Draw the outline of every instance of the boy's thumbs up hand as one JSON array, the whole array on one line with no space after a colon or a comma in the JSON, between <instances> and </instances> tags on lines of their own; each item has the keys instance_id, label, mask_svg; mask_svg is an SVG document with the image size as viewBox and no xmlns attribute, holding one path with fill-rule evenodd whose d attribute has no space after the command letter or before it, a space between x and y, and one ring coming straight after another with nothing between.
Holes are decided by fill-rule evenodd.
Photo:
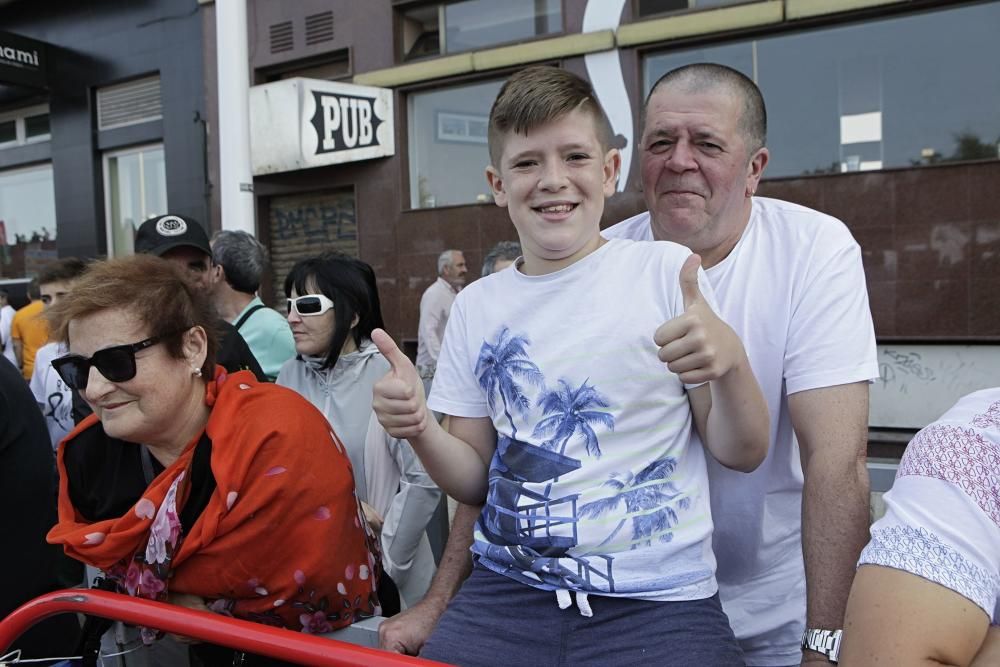
<instances>
[{"instance_id":1,"label":"boy's thumbs up hand","mask_svg":"<svg viewBox=\"0 0 1000 667\"><path fill-rule=\"evenodd\" d=\"M391 337L383 329L374 329L371 337L373 342L391 366L390 371L374 385L372 406L380 423L391 436L400 439L412 438L421 435L427 427L429 413L427 409L422 382L414 366L407 356L400 350Z\"/></svg>"},{"instance_id":2,"label":"boy's thumbs up hand","mask_svg":"<svg viewBox=\"0 0 1000 667\"><path fill-rule=\"evenodd\" d=\"M682 293L685 311L659 327L654 335L654 341L659 347L658 357L686 384L696 384L720 378L746 357L741 342L732 329L714 313L703 296L698 283L698 272L701 262L700 255L694 254L687 258L679 274L679 286Z\"/></svg>"}]
</instances>

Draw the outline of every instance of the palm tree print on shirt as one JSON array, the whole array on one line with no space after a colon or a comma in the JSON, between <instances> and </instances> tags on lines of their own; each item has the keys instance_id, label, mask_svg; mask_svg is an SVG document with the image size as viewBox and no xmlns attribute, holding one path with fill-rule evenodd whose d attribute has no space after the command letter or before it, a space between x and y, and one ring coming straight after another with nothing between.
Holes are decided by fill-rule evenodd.
<instances>
[{"instance_id":1,"label":"palm tree print on shirt","mask_svg":"<svg viewBox=\"0 0 1000 667\"><path fill-rule=\"evenodd\" d=\"M537 402L543 410L544 418L538 422L533 432L533 437L541 437L551 433L552 437L541 444L545 449L554 449L558 443L560 454L564 454L568 443L577 432L583 437L587 453L594 458L600 458L601 454L598 437L590 424L598 424L614 431L614 417L610 413L591 409L596 407L605 408L609 406L608 400L597 391L593 385L588 385L586 380L575 390L566 379L559 379L559 390L545 391Z\"/></svg>"},{"instance_id":2,"label":"palm tree print on shirt","mask_svg":"<svg viewBox=\"0 0 1000 667\"><path fill-rule=\"evenodd\" d=\"M603 485L614 489L615 495L581 505L579 512L580 517L600 517L617 509L620 502L624 500L626 514L610 534L597 548L603 547L611 542L631 516L632 526L632 540L631 549L637 549L644 542L646 546L651 546L654 536L664 543L672 540L673 532L668 529L678 523L678 515L670 505L675 501L679 510L690 509L691 499L683 496L669 479L676 469L676 458L665 457L652 462L637 474L628 473L624 475L613 473Z\"/></svg>"},{"instance_id":3,"label":"palm tree print on shirt","mask_svg":"<svg viewBox=\"0 0 1000 667\"><path fill-rule=\"evenodd\" d=\"M509 328L505 326L500 329L495 343L484 342L477 361L475 371L480 386L486 394L491 413L495 408L495 393L499 395L503 405L504 413L511 425L511 440L516 439L517 433L511 410L525 414L530 407L531 402L517 380L521 379L533 385L544 386L544 378L538 367L529 358L526 349L530 342L526 336L511 335Z\"/></svg>"}]
</instances>

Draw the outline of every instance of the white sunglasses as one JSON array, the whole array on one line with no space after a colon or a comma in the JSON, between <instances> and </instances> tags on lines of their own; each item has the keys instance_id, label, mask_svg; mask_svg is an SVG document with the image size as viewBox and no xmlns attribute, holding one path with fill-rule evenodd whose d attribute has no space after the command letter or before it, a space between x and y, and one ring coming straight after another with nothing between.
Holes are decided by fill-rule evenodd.
<instances>
[{"instance_id":1,"label":"white sunglasses","mask_svg":"<svg viewBox=\"0 0 1000 667\"><path fill-rule=\"evenodd\" d=\"M287 308L288 312L292 312L293 308L298 315L304 317L321 315L334 308L334 303L329 298L322 294L309 294L287 299Z\"/></svg>"}]
</instances>

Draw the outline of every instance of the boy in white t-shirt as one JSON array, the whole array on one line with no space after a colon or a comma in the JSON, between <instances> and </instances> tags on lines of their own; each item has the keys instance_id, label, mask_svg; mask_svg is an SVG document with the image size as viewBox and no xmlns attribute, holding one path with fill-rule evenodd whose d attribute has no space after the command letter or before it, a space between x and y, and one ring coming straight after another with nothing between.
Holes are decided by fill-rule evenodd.
<instances>
[{"instance_id":1,"label":"boy in white t-shirt","mask_svg":"<svg viewBox=\"0 0 1000 667\"><path fill-rule=\"evenodd\" d=\"M32 376L29 381L29 386L44 416L49 432L53 451L57 450L59 442L75 427L72 411L73 393L52 366L52 361L68 353L65 342L51 341L41 347L36 353ZM41 300L46 311L69 294L73 284L87 270L87 263L73 256L59 260L47 268L37 277Z\"/></svg>"},{"instance_id":2,"label":"boy in white t-shirt","mask_svg":"<svg viewBox=\"0 0 1000 667\"><path fill-rule=\"evenodd\" d=\"M390 435L408 439L439 486L463 503L486 503L475 533L476 568L421 651L422 657L464 665L497 665L514 649L521 664L744 664L718 599L704 451L690 442L695 425L711 455L728 467L749 472L765 458L768 440L768 411L739 339L713 312L714 299L695 255L678 244L603 240L598 231L605 198L614 192L621 156L610 144L611 129L587 82L553 67L532 67L513 75L501 90L490 114L488 179L497 204L508 209L525 254L515 265L472 284L460 293L450 315L428 409L417 372L384 331L371 336L393 368L374 388L374 409ZM439 427L429 408L450 415L449 432ZM572 606L573 594L580 614L559 611Z\"/></svg>"}]
</instances>

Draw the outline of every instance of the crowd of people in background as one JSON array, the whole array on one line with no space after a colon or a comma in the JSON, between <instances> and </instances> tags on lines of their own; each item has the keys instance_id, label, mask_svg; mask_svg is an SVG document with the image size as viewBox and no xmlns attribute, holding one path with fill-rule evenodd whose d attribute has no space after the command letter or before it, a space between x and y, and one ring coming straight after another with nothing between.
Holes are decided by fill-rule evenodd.
<instances>
[{"instance_id":1,"label":"crowd of people in background","mask_svg":"<svg viewBox=\"0 0 1000 667\"><path fill-rule=\"evenodd\" d=\"M972 394L915 436L903 459L883 517L870 527L866 456L869 383L878 378L875 338L859 246L841 221L803 206L755 195L768 162L766 108L756 84L730 68L705 63L672 70L654 85L646 101L639 150L645 212L601 231L605 199L614 193L622 162L607 119L588 82L562 69L531 66L508 79L490 112L487 182L519 234L486 253L479 278L468 285L464 252L446 248L420 301L417 351L410 360L386 332L375 271L358 258L325 251L302 260L278 280L287 299L275 309L261 295L268 250L247 232L221 231L210 238L200 222L174 213L147 220L136 231L135 256L101 261L58 259L31 281L28 304L15 312L0 289L0 497L26 510L2 521L8 542L0 616L45 590L84 584L299 631L326 634L378 615L381 648L461 665L493 666L514 649L523 664L796 665L940 664L984 667L1000 661L1000 387ZM106 626L62 619L18 644L31 658L87 650L95 660ZM276 664L273 660L221 647L192 643L162 664ZM444 493L458 501L443 554L431 548ZM169 642L154 628L141 628L137 642ZM85 581L81 563L100 575Z\"/></svg>"}]
</instances>

